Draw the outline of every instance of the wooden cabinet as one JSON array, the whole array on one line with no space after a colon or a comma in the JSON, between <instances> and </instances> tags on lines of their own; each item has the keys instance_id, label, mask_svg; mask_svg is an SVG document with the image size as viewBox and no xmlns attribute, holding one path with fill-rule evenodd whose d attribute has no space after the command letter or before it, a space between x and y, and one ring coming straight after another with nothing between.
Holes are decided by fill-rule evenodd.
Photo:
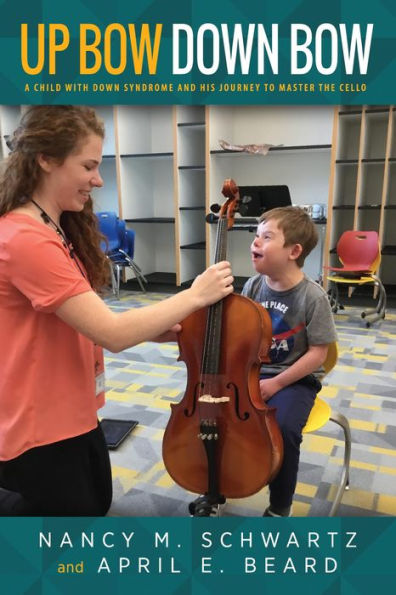
<instances>
[{"instance_id":1,"label":"wooden cabinet","mask_svg":"<svg viewBox=\"0 0 396 595\"><path fill-rule=\"evenodd\" d=\"M393 258L396 253L396 242L394 234L396 219L396 170L395 109L391 106L382 106L344 107L335 108L331 172L330 181L328 226L325 247L325 263L335 267L338 262L336 255L336 244L342 233L347 230L354 229L365 231L373 230L379 233L382 256L380 275L384 284L394 285L396 281L396 271Z\"/></svg>"}]
</instances>

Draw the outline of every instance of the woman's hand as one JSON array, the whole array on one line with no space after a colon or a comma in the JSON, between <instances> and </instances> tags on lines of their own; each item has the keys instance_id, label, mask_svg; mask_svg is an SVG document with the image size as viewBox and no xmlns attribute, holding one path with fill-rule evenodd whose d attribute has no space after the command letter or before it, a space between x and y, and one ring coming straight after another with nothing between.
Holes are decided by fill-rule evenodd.
<instances>
[{"instance_id":1,"label":"woman's hand","mask_svg":"<svg viewBox=\"0 0 396 595\"><path fill-rule=\"evenodd\" d=\"M181 324L177 324L172 327L172 328L156 337L156 338L152 339L152 341L160 343L171 342L177 342L177 334L181 331L182 327Z\"/></svg>"},{"instance_id":2,"label":"woman's hand","mask_svg":"<svg viewBox=\"0 0 396 595\"><path fill-rule=\"evenodd\" d=\"M204 307L212 304L232 293L233 289L232 283L234 279L232 273L230 263L226 261L222 261L209 267L201 274L196 277L190 289L198 301L200 307Z\"/></svg>"}]
</instances>

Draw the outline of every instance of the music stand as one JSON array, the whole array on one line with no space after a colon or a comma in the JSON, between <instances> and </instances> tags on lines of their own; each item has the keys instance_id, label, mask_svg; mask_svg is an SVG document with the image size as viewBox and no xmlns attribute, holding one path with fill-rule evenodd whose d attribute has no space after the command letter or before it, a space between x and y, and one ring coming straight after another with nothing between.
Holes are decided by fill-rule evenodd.
<instances>
[{"instance_id":1,"label":"music stand","mask_svg":"<svg viewBox=\"0 0 396 595\"><path fill-rule=\"evenodd\" d=\"M292 204L288 186L284 185L271 185L267 186L239 186L239 191L241 202L243 206L243 217L260 217L262 213L263 213L274 208L289 206Z\"/></svg>"}]
</instances>

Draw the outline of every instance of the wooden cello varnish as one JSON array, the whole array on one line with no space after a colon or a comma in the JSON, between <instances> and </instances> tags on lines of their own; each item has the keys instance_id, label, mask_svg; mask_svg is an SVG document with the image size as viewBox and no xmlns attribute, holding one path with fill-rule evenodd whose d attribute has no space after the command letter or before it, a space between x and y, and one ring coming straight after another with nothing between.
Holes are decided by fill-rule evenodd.
<instances>
[{"instance_id":1,"label":"wooden cello varnish","mask_svg":"<svg viewBox=\"0 0 396 595\"><path fill-rule=\"evenodd\" d=\"M240 498L254 494L271 481L280 468L283 452L282 438L275 419L275 411L262 401L259 388L260 363L266 361L272 338L271 318L262 306L243 296L232 294L215 304L192 314L182 322L182 329L178 337L181 358L187 365L187 389L180 403L171 406L172 410L163 441L163 457L166 469L177 484L190 491L200 494L207 494L212 502L227 498ZM226 259L227 230L232 226L239 199L238 188L232 180L226 180L222 193L229 197L219 213L215 263Z\"/></svg>"}]
</instances>

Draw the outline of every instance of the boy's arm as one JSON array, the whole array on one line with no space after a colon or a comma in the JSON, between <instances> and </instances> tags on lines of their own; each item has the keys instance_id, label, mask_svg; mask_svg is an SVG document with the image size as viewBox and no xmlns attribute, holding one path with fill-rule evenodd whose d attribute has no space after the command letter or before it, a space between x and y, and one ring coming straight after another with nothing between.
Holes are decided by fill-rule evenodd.
<instances>
[{"instance_id":1,"label":"boy's arm","mask_svg":"<svg viewBox=\"0 0 396 595\"><path fill-rule=\"evenodd\" d=\"M266 401L270 398L277 392L289 385L312 373L322 365L326 358L328 349L328 344L322 345L312 345L308 348L307 352L292 365L288 368L276 376L272 378L260 380L260 390L263 400Z\"/></svg>"}]
</instances>

